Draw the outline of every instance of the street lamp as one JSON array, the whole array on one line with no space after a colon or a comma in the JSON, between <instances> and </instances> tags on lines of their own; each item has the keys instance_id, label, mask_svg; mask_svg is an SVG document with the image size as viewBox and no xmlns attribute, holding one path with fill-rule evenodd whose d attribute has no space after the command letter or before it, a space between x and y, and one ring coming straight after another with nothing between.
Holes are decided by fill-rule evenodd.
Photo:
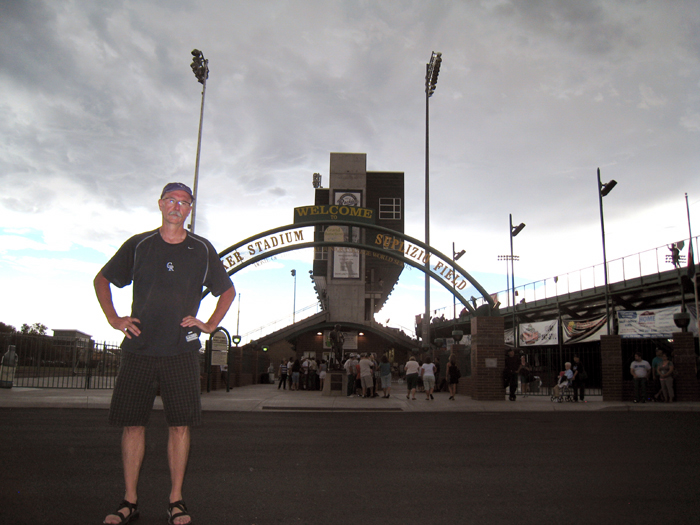
<instances>
[{"instance_id":1,"label":"street lamp","mask_svg":"<svg viewBox=\"0 0 700 525\"><path fill-rule=\"evenodd\" d=\"M429 100L436 88L437 81L442 60L442 53L433 51L429 62L426 66L425 88L426 100L426 127L425 166L425 236L426 252L430 251L429 190ZM427 348L430 344L430 337L429 333L430 325L430 264L429 253L426 253L425 268L425 311L423 320L422 341L422 346Z\"/></svg>"},{"instance_id":2,"label":"street lamp","mask_svg":"<svg viewBox=\"0 0 700 525\"><path fill-rule=\"evenodd\" d=\"M608 272L606 253L603 206L603 197L607 196L617 183L614 179L604 184L601 183L600 174L600 168L598 168L597 173L598 189L600 213L602 238L604 265L605 300L606 310L607 333L611 336L610 312L609 295Z\"/></svg>"},{"instance_id":3,"label":"street lamp","mask_svg":"<svg viewBox=\"0 0 700 525\"><path fill-rule=\"evenodd\" d=\"M516 295L514 281L514 266L513 243L513 238L519 234L524 229L525 225L524 223L520 223L517 227L513 227L512 214L509 215L510 227L510 246L511 252L510 256L511 266L511 282L513 310L513 326L514 348L518 348L518 337L516 323L516 316L515 312L516 306L515 299Z\"/></svg>"},{"instance_id":4,"label":"street lamp","mask_svg":"<svg viewBox=\"0 0 700 525\"><path fill-rule=\"evenodd\" d=\"M193 72L199 83L203 84L200 114L200 118L196 158L196 163L195 170L193 203L191 215L190 231L194 234L195 228L196 209L197 201L198 175L199 169L201 145L203 117L203 113L206 87L206 81L209 75L208 61L200 50L194 49L191 53L193 57L193 61L191 65Z\"/></svg>"},{"instance_id":5,"label":"street lamp","mask_svg":"<svg viewBox=\"0 0 700 525\"><path fill-rule=\"evenodd\" d=\"M464 249L457 253L456 254L455 248L455 244L453 241L452 252L453 253L452 260L452 269L453 277L452 275L453 293L453 319L456 323L456 283L455 262L461 258L465 253Z\"/></svg>"},{"instance_id":6,"label":"street lamp","mask_svg":"<svg viewBox=\"0 0 700 525\"><path fill-rule=\"evenodd\" d=\"M508 261L519 261L519 255L498 255L498 261L505 261L506 263L507 276L506 280L507 284L507 289L508 307L510 307L511 295L511 288L510 271Z\"/></svg>"},{"instance_id":7,"label":"street lamp","mask_svg":"<svg viewBox=\"0 0 700 525\"><path fill-rule=\"evenodd\" d=\"M293 320L292 324L295 324L296 298L296 271L297 270L293 269L291 271L291 275L294 279L294 290L293 309Z\"/></svg>"}]
</instances>

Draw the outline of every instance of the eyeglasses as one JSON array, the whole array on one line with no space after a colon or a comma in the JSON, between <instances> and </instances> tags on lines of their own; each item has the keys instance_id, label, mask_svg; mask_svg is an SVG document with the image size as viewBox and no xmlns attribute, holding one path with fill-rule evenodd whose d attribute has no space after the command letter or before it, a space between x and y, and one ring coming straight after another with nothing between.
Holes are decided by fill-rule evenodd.
<instances>
[{"instance_id":1,"label":"eyeglasses","mask_svg":"<svg viewBox=\"0 0 700 525\"><path fill-rule=\"evenodd\" d=\"M171 206L173 206L177 203L180 207L187 208L191 207L192 206L192 202L186 201L177 201L176 199L170 198L166 198L168 199L162 199L165 203Z\"/></svg>"}]
</instances>

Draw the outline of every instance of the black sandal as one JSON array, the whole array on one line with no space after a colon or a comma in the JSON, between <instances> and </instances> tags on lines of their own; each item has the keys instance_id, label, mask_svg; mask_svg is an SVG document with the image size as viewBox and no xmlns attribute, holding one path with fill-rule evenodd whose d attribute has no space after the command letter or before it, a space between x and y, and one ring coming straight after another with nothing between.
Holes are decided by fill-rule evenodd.
<instances>
[{"instance_id":1,"label":"black sandal","mask_svg":"<svg viewBox=\"0 0 700 525\"><path fill-rule=\"evenodd\" d=\"M121 519L120 524L121 525L127 524L137 520L139 517L139 512L137 508L138 504L136 503L132 503L124 499L119 505L114 513L116 515ZM126 517L120 510L125 508L129 509L129 513Z\"/></svg>"},{"instance_id":2,"label":"black sandal","mask_svg":"<svg viewBox=\"0 0 700 525\"><path fill-rule=\"evenodd\" d=\"M190 521L187 525L191 525L192 523L191 517L187 510L184 500L180 500L169 504L168 512L169 516L168 523L170 525L175 525L174 520L181 517L186 516L190 516ZM180 511L173 515L173 510L176 510Z\"/></svg>"}]
</instances>

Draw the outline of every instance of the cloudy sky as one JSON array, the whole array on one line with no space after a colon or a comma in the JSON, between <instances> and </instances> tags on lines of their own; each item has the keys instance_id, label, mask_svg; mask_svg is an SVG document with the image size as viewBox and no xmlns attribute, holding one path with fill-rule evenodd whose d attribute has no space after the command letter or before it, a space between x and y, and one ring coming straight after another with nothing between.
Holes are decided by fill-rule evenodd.
<instances>
[{"instance_id":1,"label":"cloudy sky","mask_svg":"<svg viewBox=\"0 0 700 525\"><path fill-rule=\"evenodd\" d=\"M202 89L189 67L193 47L203 50L211 69L206 95L196 229L221 250L255 233L292 222L292 208L313 203L312 173L319 172L327 184L330 152L366 152L369 171L405 171L407 234L423 239L425 140L425 65L434 50L444 54L436 92L430 100L431 244L440 251L467 249L461 265L493 293L505 289L506 267L496 257L509 253L509 215L528 226L515 240L517 283L533 282L603 262L596 171L619 184L604 200L608 261L689 237L684 193L688 192L694 235L700 234L700 14L696 1L381 1L75 0L71 1L5 0L0 5L0 252L1 321L16 326L40 322L52 329L76 328L104 341L119 339L103 317L92 291L92 278L128 236L160 226L157 198L168 181L193 182ZM291 314L293 307L292 267L298 271L296 307L316 311L308 273L311 254L294 252L235 276L234 281L241 295L223 325L243 335ZM411 317L423 309L422 278L416 270L406 271L379 320L411 328ZM115 296L120 314L128 314L130 291L121 289ZM433 307L451 305L451 299L434 286ZM207 317L214 303L205 299L200 314Z\"/></svg>"}]
</instances>

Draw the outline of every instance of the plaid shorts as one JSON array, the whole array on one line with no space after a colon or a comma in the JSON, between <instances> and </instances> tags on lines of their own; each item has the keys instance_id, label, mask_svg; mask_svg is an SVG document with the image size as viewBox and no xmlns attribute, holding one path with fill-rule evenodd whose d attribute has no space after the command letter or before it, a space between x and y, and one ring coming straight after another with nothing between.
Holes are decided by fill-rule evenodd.
<instances>
[{"instance_id":1,"label":"plaid shorts","mask_svg":"<svg viewBox=\"0 0 700 525\"><path fill-rule=\"evenodd\" d=\"M201 425L200 369L198 352L189 352L173 356L161 357L145 356L123 351L120 368L111 401L109 423L116 426L147 426L159 385L167 426L187 426L192 427Z\"/></svg>"}]
</instances>

